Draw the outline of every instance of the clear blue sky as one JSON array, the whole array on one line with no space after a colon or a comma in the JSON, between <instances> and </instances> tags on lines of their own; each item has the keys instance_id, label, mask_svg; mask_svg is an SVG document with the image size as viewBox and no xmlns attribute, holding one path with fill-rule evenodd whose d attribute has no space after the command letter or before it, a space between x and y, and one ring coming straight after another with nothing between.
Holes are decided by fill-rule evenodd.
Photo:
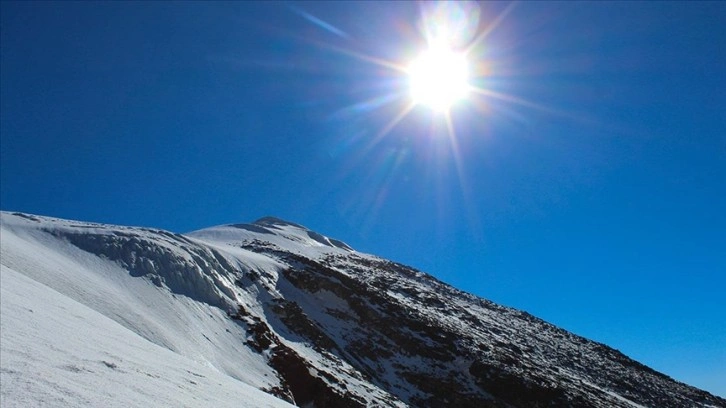
<instances>
[{"instance_id":1,"label":"clear blue sky","mask_svg":"<svg viewBox=\"0 0 726 408\"><path fill-rule=\"evenodd\" d=\"M658 2L525 2L517 4L472 54L488 73L475 82L510 99L479 97L456 105L451 113L457 136L450 138L440 117L419 106L388 133L380 133L406 102L405 77L359 56L405 63L423 43L417 26L421 11L415 2L307 3L35 2L1 2L1 134L0 203L2 209L99 222L159 227L179 232L276 215L348 242L352 247L414 266L469 292L527 311L574 332L605 343L673 377L726 397L726 3ZM480 6L480 32L509 6L498 1Z\"/></svg>"}]
</instances>

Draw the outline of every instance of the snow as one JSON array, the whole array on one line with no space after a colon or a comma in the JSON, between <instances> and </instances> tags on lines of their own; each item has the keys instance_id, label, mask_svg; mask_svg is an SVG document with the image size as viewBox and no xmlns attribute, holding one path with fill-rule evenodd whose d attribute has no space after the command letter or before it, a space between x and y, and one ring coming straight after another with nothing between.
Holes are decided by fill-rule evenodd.
<instances>
[{"instance_id":1,"label":"snow","mask_svg":"<svg viewBox=\"0 0 726 408\"><path fill-rule=\"evenodd\" d=\"M259 407L282 408L291 405L216 370L152 343L96 311L2 264L0 272L0 332L2 336L0 344L2 367L0 371L0 400L4 407L87 406L122 407L174 406L181 407Z\"/></svg>"},{"instance_id":2,"label":"snow","mask_svg":"<svg viewBox=\"0 0 726 408\"><path fill-rule=\"evenodd\" d=\"M132 277L115 263L92 255L50 235L43 229L58 228L57 222L50 225L46 222L36 225L25 220L2 215L2 264L14 269L72 299L114 320L147 340L205 365L215 367L233 377L259 388L267 388L278 385L274 372L261 357L242 344L238 339L246 337L245 329L227 318L226 313L218 308L196 301L184 296L170 296L169 292L157 287L147 280Z\"/></svg>"},{"instance_id":3,"label":"snow","mask_svg":"<svg viewBox=\"0 0 726 408\"><path fill-rule=\"evenodd\" d=\"M225 406L228 393L218 393L211 385L235 383L240 396L228 400L236 404L248 394L246 386L267 397L249 399L249 406L290 406L284 402L260 391L281 387L279 375L268 363L269 352L259 353L245 344L249 337L246 322L232 320L219 305L242 305L251 313L284 334L279 340L311 364L311 372L320 371L347 373L340 386L359 395L386 397L387 393L361 379L356 370L342 360L324 356L288 330L263 304L281 296L277 289L280 269L288 267L272 257L247 250L239 244L262 236L290 252L314 256L330 253L349 253L344 244L335 245L327 238L294 224L265 224L266 233L232 226L216 227L181 238L182 244L163 231L88 223L2 212L0 258L2 262L3 289L19 295L14 297L3 294L2 319L2 406L107 405L103 395L118 397L118 406ZM166 256L194 264L189 247L197 244L202 250L215 250L235 268L237 275L228 277L216 271L212 285L199 270L200 276L184 276L189 292L180 294L155 284L148 278L135 276L112 260L81 249L64 237L75 234L109 238L130 237L142 246L155 246L167 251ZM71 310L84 319L64 321L68 313L60 313L57 318L37 321L42 302L53 302L52 310ZM255 273L261 278L246 288L237 287L235 281L242 276ZM61 333L53 352L42 352L53 341L52 333ZM16 353L23 337L34 352ZM188 372L200 373L216 380L199 380ZM57 330L54 324L73 324L66 332ZM176 385L188 388L188 395L171 390ZM208 389L209 397L192 389L192 385ZM5 387L18 381L28 384L28 388ZM105 379L120 372L126 375L125 380ZM90 378L67 376L68 369ZM32 290L43 294L22 297L22 293ZM192 394L202 402L183 401ZM10 320L5 317L16 313L23 318ZM108 337L106 333L125 332ZM160 389L158 397L151 391Z\"/></svg>"},{"instance_id":4,"label":"snow","mask_svg":"<svg viewBox=\"0 0 726 408\"><path fill-rule=\"evenodd\" d=\"M186 236L194 238L209 244L215 244L228 247L234 247L256 240L264 240L267 244L272 244L283 250L311 258L317 258L326 254L345 254L354 252L350 247L341 241L329 238L309 230L302 226L278 220L274 222L268 222L269 218L265 218L254 224L245 224L225 225L207 228L185 234Z\"/></svg>"},{"instance_id":5,"label":"snow","mask_svg":"<svg viewBox=\"0 0 726 408\"><path fill-rule=\"evenodd\" d=\"M229 319L224 311L184 296L176 296L144 279L134 278L115 263L95 256L51 235L46 231L67 228L80 228L98 234L109 233L108 227L43 218L38 221L3 213L1 234L2 288L2 384L3 406L58 406L49 396L66 396L72 405L104 405L96 394L99 390L121 399L118 406L150 405L202 406L239 404L239 396L216 390L217 384L235 384L233 388L268 395L254 389L267 389L279 385L279 380L264 358L244 345L246 329ZM130 365L135 369L123 368L127 381L109 377L114 371L97 370L103 355L110 351L123 360L111 362L119 367ZM184 394L164 402L178 393L172 390L173 384L189 388L190 393L211 403L183 401ZM207 376L217 382L189 378L187 371L215 373ZM37 398L21 395L24 389L9 386L18 382L39 393ZM120 395L113 384L119 381L138 397ZM265 406L288 406L273 397L261 397ZM187 379L205 387L208 397L191 389ZM63 367L69 367L89 378L69 377ZM169 389L168 395L155 399L151 391ZM166 368L181 374L164 381ZM81 384L96 384L86 390ZM150 380L150 375L157 375L162 379ZM93 383L96 375L104 382ZM224 399L230 397L229 402L217 401L218 397ZM116 333L110 338L104 333ZM81 317L67 319L68 315Z\"/></svg>"},{"instance_id":6,"label":"snow","mask_svg":"<svg viewBox=\"0 0 726 408\"><path fill-rule=\"evenodd\" d=\"M648 407L636 403L620 395L609 390L603 388L573 374L563 370L562 373L575 380L580 384L590 387L606 394L627 405L632 408L648 408Z\"/></svg>"}]
</instances>

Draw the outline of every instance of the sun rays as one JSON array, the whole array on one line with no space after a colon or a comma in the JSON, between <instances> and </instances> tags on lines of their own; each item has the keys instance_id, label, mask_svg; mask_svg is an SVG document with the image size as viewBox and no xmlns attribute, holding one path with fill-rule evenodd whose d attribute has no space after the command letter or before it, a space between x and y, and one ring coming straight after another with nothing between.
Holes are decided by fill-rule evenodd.
<instances>
[{"instance_id":1,"label":"sun rays","mask_svg":"<svg viewBox=\"0 0 726 408\"><path fill-rule=\"evenodd\" d=\"M496 101L544 111L549 109L520 97L488 89L477 82L484 74L471 68L488 62L477 54L478 47L485 46L487 38L515 7L516 2L511 3L488 24L480 28L480 10L474 3L439 2L422 4L418 31L421 38L401 47L407 47L403 55L411 55L410 48L416 42L424 44L418 51L415 58L391 60L337 45L316 43L321 47L383 69L399 80L388 93L357 102L354 106L374 106L378 109L385 109L387 105L399 105L398 110L394 110L370 142L374 145L391 132L418 107L431 109L431 120L442 121L447 137L455 150L456 140L455 125L452 112L459 105L469 104L483 116L489 114L488 110L482 108L482 102Z\"/></svg>"},{"instance_id":2,"label":"sun rays","mask_svg":"<svg viewBox=\"0 0 726 408\"><path fill-rule=\"evenodd\" d=\"M336 39L325 41L302 38L308 43L359 64L355 69L359 72L369 71L369 76L355 79L362 82L368 81L364 92L350 104L338 107L330 117L339 121L354 120L370 132L354 132L356 148L351 152L359 165L371 167L371 173L385 168L390 172L402 170L404 161L414 160L425 162L434 174L450 171L458 183L465 205L469 207L472 184L467 181L467 165L460 138L464 136L469 144L473 136L470 132L459 134L458 127L471 129L488 122L512 119L497 113L513 108L559 115L564 113L514 94L507 93L506 72L493 77L491 67L501 66L501 55L492 52L501 36L494 35L516 8L517 2L510 3L495 14L485 15L477 2L421 2L417 21L394 21L401 37L386 39L378 53L368 52L348 31L345 37L338 35L339 27L332 32L328 23L306 14L308 21L336 35ZM377 193L368 205L358 202L374 217L387 194L395 189L396 176L389 174L385 177L372 177L376 182L368 189ZM346 169L352 174L359 169L348 162ZM381 155L386 157L385 163L398 163L392 167L379 161ZM468 218L477 218L472 209L467 208Z\"/></svg>"}]
</instances>

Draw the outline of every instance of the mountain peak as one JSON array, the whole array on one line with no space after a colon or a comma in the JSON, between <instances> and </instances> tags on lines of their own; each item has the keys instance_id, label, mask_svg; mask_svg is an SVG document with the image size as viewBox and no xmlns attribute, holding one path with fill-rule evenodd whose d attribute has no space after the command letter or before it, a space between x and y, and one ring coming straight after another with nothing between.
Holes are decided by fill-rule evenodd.
<instances>
[{"instance_id":1,"label":"mountain peak","mask_svg":"<svg viewBox=\"0 0 726 408\"><path fill-rule=\"evenodd\" d=\"M187 233L188 236L204 240L230 245L237 245L241 242L265 241L284 249L296 252L319 251L342 250L346 252L351 252L355 250L344 242L313 231L302 225L271 216L267 216L250 223L221 225Z\"/></svg>"},{"instance_id":2,"label":"mountain peak","mask_svg":"<svg viewBox=\"0 0 726 408\"><path fill-rule=\"evenodd\" d=\"M298 228L305 230L309 230L309 229L299 224L291 222L272 216L265 216L255 221L253 224L260 226L274 227L275 226L290 226Z\"/></svg>"}]
</instances>

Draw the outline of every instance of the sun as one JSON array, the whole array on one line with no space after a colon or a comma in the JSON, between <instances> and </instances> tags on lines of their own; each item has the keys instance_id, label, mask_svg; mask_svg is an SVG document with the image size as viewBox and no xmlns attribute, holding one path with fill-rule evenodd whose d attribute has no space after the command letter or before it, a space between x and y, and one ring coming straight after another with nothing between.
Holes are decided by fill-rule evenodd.
<instances>
[{"instance_id":1,"label":"sun","mask_svg":"<svg viewBox=\"0 0 726 408\"><path fill-rule=\"evenodd\" d=\"M336 114L366 113L381 109L385 106L396 106L390 117L371 138L370 145L374 146L381 142L385 136L402 123L418 107L426 108L430 116L432 133L446 134L451 142L452 151L458 152L455 117L460 121L476 110L490 115L495 100L504 103L550 111L546 108L522 98L497 91L489 86L499 81L491 76L492 67L496 67L498 62L492 60L486 42L490 35L514 8L517 2L511 2L486 25L481 25L482 11L478 2L468 1L435 1L419 2L421 9L420 20L414 25L401 24L407 34L414 33L417 38L408 47L425 46L413 55L410 48L401 46L401 58L389 59L333 43L313 41L315 45L375 66L381 74L383 81L373 84L372 88L385 90L341 108ZM337 36L348 39L348 34L313 16L306 19ZM465 108L454 116L454 108Z\"/></svg>"},{"instance_id":2,"label":"sun","mask_svg":"<svg viewBox=\"0 0 726 408\"><path fill-rule=\"evenodd\" d=\"M455 103L465 97L469 88L469 73L468 64L464 53L457 52L441 42L431 45L410 63L407 71L411 97L414 103L426 106L437 112L448 112Z\"/></svg>"}]
</instances>

